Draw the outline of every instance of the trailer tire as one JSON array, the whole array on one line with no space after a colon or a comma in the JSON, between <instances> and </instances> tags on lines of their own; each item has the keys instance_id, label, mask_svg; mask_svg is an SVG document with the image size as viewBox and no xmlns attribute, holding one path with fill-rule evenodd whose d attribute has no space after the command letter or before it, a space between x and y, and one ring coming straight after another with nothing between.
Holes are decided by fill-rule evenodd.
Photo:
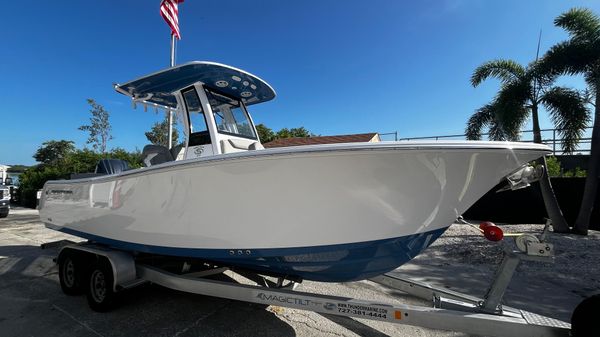
<instances>
[{"instance_id":1,"label":"trailer tire","mask_svg":"<svg viewBox=\"0 0 600 337\"><path fill-rule=\"evenodd\" d=\"M88 303L91 309L98 312L106 312L112 309L115 304L116 295L113 289L113 275L112 268L109 261L104 258L100 258L89 270L87 281L87 297Z\"/></svg>"},{"instance_id":2,"label":"trailer tire","mask_svg":"<svg viewBox=\"0 0 600 337\"><path fill-rule=\"evenodd\" d=\"M81 270L82 265L73 253L67 251L63 253L59 260L59 279L61 288L64 294L71 296L80 295L83 293L81 278L82 274L83 274Z\"/></svg>"},{"instance_id":3,"label":"trailer tire","mask_svg":"<svg viewBox=\"0 0 600 337\"><path fill-rule=\"evenodd\" d=\"M598 294L587 298L580 303L573 312L571 320L572 327L571 328L571 335L574 337L600 336L600 329L597 320L598 313L600 310L600 294Z\"/></svg>"}]
</instances>

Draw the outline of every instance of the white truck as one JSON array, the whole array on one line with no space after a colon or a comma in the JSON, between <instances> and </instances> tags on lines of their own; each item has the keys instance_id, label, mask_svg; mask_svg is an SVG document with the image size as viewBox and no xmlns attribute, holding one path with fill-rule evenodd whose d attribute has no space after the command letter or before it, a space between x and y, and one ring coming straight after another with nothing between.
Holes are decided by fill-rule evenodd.
<instances>
[{"instance_id":1,"label":"white truck","mask_svg":"<svg viewBox=\"0 0 600 337\"><path fill-rule=\"evenodd\" d=\"M4 185L0 185L0 218L4 218L8 216L10 208L10 204L11 196L10 189L9 187Z\"/></svg>"}]
</instances>

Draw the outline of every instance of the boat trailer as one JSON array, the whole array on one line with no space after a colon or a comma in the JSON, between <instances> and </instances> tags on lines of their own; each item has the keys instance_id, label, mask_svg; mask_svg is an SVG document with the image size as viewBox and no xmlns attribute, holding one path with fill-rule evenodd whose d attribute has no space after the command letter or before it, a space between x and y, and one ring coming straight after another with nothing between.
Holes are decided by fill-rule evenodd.
<instances>
[{"instance_id":1,"label":"boat trailer","mask_svg":"<svg viewBox=\"0 0 600 337\"><path fill-rule=\"evenodd\" d=\"M129 252L118 251L89 242L76 244L68 241L60 241L42 245L42 248L60 247L60 252L55 260L58 264L61 287L66 294L73 295L87 292L89 306L96 311L110 310L116 296L120 292L148 282L175 290L191 293L259 304L291 308L351 318L358 318L487 336L571 336L571 324L551 318L502 305L501 301L516 268L521 260L552 262L553 246L543 241L548 228L548 224L540 239L531 235L522 240L517 251L505 250L504 257L486 294L482 299L457 292L389 274L373 277L371 281L430 302L430 307L387 303L298 291L294 288L299 283L281 278L276 279L250 272L212 265L201 271L192 271L186 261L180 271L176 273L145 262L143 258L135 257ZM226 272L236 274L252 282L248 285L226 277L214 278L218 276L224 276ZM87 266L85 273L80 271L83 265Z\"/></svg>"}]
</instances>

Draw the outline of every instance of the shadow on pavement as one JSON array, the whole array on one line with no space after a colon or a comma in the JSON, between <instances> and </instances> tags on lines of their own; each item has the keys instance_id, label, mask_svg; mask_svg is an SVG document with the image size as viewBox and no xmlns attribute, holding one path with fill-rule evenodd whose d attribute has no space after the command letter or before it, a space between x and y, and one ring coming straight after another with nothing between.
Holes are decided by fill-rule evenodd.
<instances>
[{"instance_id":1,"label":"shadow on pavement","mask_svg":"<svg viewBox=\"0 0 600 337\"><path fill-rule=\"evenodd\" d=\"M459 259L447 253L448 251L459 252L470 249L463 244L444 244L443 250L438 251L438 247L433 246L429 247L426 253L391 273L399 276L407 277L426 282L434 286L443 287L478 297L483 297L492 282L496 268L501 259L494 255L487 257L488 263L475 260L473 264L461 263ZM521 263L515 273L504 296L503 304L512 307L529 311L568 322L574 309L585 297L573 289L577 285L572 285L566 280L557 281L555 275L549 274L541 274L537 277L526 277L522 275L532 263L542 263L527 261Z\"/></svg>"},{"instance_id":2,"label":"shadow on pavement","mask_svg":"<svg viewBox=\"0 0 600 337\"><path fill-rule=\"evenodd\" d=\"M372 337L387 337L390 336L386 334L369 326L351 318L333 315L323 314L318 314L345 328L353 332L359 336Z\"/></svg>"},{"instance_id":3,"label":"shadow on pavement","mask_svg":"<svg viewBox=\"0 0 600 337\"><path fill-rule=\"evenodd\" d=\"M36 246L0 246L0 320L0 330L3 336L45 335L52 336L229 336L233 335L250 336L296 336L294 328L263 307L241 302L185 293L151 285L147 285L123 293L120 306L108 313L97 313L90 310L84 296L66 296L61 292L56 267L52 259L57 252L53 249L43 250Z\"/></svg>"}]
</instances>

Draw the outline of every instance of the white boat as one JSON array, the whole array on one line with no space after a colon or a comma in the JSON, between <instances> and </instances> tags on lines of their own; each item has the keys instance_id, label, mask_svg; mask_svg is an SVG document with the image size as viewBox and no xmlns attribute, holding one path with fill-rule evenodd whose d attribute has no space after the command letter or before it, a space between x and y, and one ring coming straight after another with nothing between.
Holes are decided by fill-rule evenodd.
<instances>
[{"instance_id":1,"label":"white boat","mask_svg":"<svg viewBox=\"0 0 600 337\"><path fill-rule=\"evenodd\" d=\"M211 62L193 62L171 68L116 86L116 90L131 97L135 102L174 110L182 116L187 135L184 144L171 150L157 146L145 147L144 152L148 167L131 170L107 170L109 174L79 179L46 182L40 202L40 217L47 227L75 235L121 250L133 252L201 259L221 265L292 278L337 282L364 279L388 272L409 261L432 243L459 216L506 176L550 151L546 145L509 142L392 142L321 145L268 149L263 149L246 106L272 100L276 94L266 82L242 70Z\"/></svg>"}]
</instances>

